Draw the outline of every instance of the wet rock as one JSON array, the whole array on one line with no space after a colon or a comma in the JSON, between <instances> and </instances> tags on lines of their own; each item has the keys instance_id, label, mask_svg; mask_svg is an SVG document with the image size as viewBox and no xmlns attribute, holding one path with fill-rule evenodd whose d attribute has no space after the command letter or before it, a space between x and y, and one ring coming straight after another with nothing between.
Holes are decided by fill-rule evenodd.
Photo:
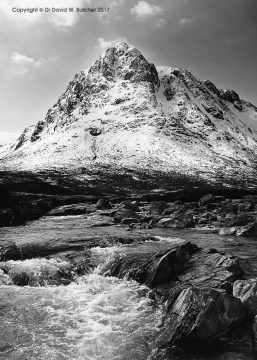
<instances>
[{"instance_id":1,"label":"wet rock","mask_svg":"<svg viewBox=\"0 0 257 360\"><path fill-rule=\"evenodd\" d=\"M240 268L239 259L235 257L228 254L223 254L219 252L215 249L204 249L201 251L191 255L187 260L185 269L184 273L179 276L179 280L184 284L188 286L192 285L197 286L207 287L220 288L224 282L232 282L239 278L243 273L242 269Z\"/></svg>"},{"instance_id":2,"label":"wet rock","mask_svg":"<svg viewBox=\"0 0 257 360\"><path fill-rule=\"evenodd\" d=\"M194 222L193 217L191 214L183 213L174 213L172 217L160 219L156 225L157 227L174 228L190 228L194 227Z\"/></svg>"},{"instance_id":3,"label":"wet rock","mask_svg":"<svg viewBox=\"0 0 257 360\"><path fill-rule=\"evenodd\" d=\"M151 253L138 253L134 251L121 255L118 254L115 258L113 258L103 271L108 273L108 275L120 278L126 277L126 278L135 280L150 287L152 287L178 279L178 275L182 272L187 256L190 254L200 250L197 246L189 242L172 247L172 250L163 252Z\"/></svg>"},{"instance_id":4,"label":"wet rock","mask_svg":"<svg viewBox=\"0 0 257 360\"><path fill-rule=\"evenodd\" d=\"M256 237L257 235L257 223L256 221L252 223L238 229L236 235L239 236L250 238L252 237Z\"/></svg>"},{"instance_id":5,"label":"wet rock","mask_svg":"<svg viewBox=\"0 0 257 360\"><path fill-rule=\"evenodd\" d=\"M202 233L209 234L219 233L220 229L214 227L202 226L204 227L197 226L199 227L195 227L195 231L196 230Z\"/></svg>"},{"instance_id":6,"label":"wet rock","mask_svg":"<svg viewBox=\"0 0 257 360\"><path fill-rule=\"evenodd\" d=\"M114 218L116 222L121 222L125 219L129 219L128 218L134 222L138 222L140 219L138 215L131 209L123 208L121 208L117 210L114 215Z\"/></svg>"},{"instance_id":7,"label":"wet rock","mask_svg":"<svg viewBox=\"0 0 257 360\"><path fill-rule=\"evenodd\" d=\"M126 200L120 203L116 205L115 204L114 211L121 208L125 208L133 210L135 212L139 212L140 210L136 201L132 201Z\"/></svg>"},{"instance_id":8,"label":"wet rock","mask_svg":"<svg viewBox=\"0 0 257 360\"><path fill-rule=\"evenodd\" d=\"M253 315L257 315L257 279L249 279L247 280L238 280L234 282L233 287L233 296L240 299L244 306L248 314Z\"/></svg>"},{"instance_id":9,"label":"wet rock","mask_svg":"<svg viewBox=\"0 0 257 360\"><path fill-rule=\"evenodd\" d=\"M96 213L90 213L92 214L88 214L86 217L89 224L88 227L96 227L111 226L115 224L113 218L109 217L111 216L106 216Z\"/></svg>"},{"instance_id":10,"label":"wet rock","mask_svg":"<svg viewBox=\"0 0 257 360\"><path fill-rule=\"evenodd\" d=\"M162 215L166 215L164 216L182 213L191 213L196 209L197 205L197 203L196 202L184 203L180 201L176 201L176 202L169 204L167 208L163 211Z\"/></svg>"},{"instance_id":11,"label":"wet rock","mask_svg":"<svg viewBox=\"0 0 257 360\"><path fill-rule=\"evenodd\" d=\"M51 216L58 216L77 215L88 214L93 212L97 209L96 208L95 204L85 203L76 203L78 204L64 205L53 209L46 215Z\"/></svg>"},{"instance_id":12,"label":"wet rock","mask_svg":"<svg viewBox=\"0 0 257 360\"><path fill-rule=\"evenodd\" d=\"M184 345L200 343L219 336L230 330L231 325L241 320L245 317L245 312L242 304L240 300L226 293L225 291L208 288L190 287L183 290L170 310L166 317L164 325L166 330L165 333L159 341L174 344Z\"/></svg>"},{"instance_id":13,"label":"wet rock","mask_svg":"<svg viewBox=\"0 0 257 360\"><path fill-rule=\"evenodd\" d=\"M121 222L125 219L133 219L133 222L138 222L140 219L139 215L135 213L137 212L135 211L139 211L139 209L136 203L133 203L129 201L125 201L121 203L117 205L116 205L112 213L116 222Z\"/></svg>"},{"instance_id":14,"label":"wet rock","mask_svg":"<svg viewBox=\"0 0 257 360\"><path fill-rule=\"evenodd\" d=\"M233 215L233 213L228 213L232 216L229 218L228 219L226 215L226 220L224 224L226 227L239 226L244 226L248 224L253 221L253 217L251 215L247 214Z\"/></svg>"},{"instance_id":15,"label":"wet rock","mask_svg":"<svg viewBox=\"0 0 257 360\"><path fill-rule=\"evenodd\" d=\"M132 224L136 224L137 220L138 219L132 218L125 218L120 222L123 224L128 225Z\"/></svg>"},{"instance_id":16,"label":"wet rock","mask_svg":"<svg viewBox=\"0 0 257 360\"><path fill-rule=\"evenodd\" d=\"M217 250L208 251L202 250L192 243L188 242L179 245L175 244L171 246L171 250L163 252L154 252L150 251L138 252L134 249L121 256L117 256L108 263L105 270L110 275L121 278L126 277L156 288L158 295L164 301L174 299L185 287L194 286L209 287L218 288L224 285L225 281L231 283L240 277L243 273L239 263L239 259L229 255L219 253ZM172 286L170 282L173 282Z\"/></svg>"},{"instance_id":17,"label":"wet rock","mask_svg":"<svg viewBox=\"0 0 257 360\"><path fill-rule=\"evenodd\" d=\"M155 201L151 203L149 207L149 212L153 215L159 215L163 213L163 212L167 207L167 203L162 201Z\"/></svg>"},{"instance_id":18,"label":"wet rock","mask_svg":"<svg viewBox=\"0 0 257 360\"><path fill-rule=\"evenodd\" d=\"M97 209L102 210L106 209L110 209L111 208L111 204L110 204L109 200L102 198L104 199L99 199L95 206L96 208Z\"/></svg>"}]
</instances>

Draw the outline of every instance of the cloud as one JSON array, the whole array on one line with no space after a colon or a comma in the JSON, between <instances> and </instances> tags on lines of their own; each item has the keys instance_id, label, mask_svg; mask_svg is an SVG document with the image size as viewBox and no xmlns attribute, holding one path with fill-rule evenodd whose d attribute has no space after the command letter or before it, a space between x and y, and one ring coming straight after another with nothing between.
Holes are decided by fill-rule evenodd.
<instances>
[{"instance_id":1,"label":"cloud","mask_svg":"<svg viewBox=\"0 0 257 360\"><path fill-rule=\"evenodd\" d=\"M97 18L101 21L102 24L109 25L114 21L119 20L121 19L121 15L120 8L124 5L126 0L101 0L101 6L104 7L109 8L109 11L107 12L97 12L96 14Z\"/></svg>"},{"instance_id":2,"label":"cloud","mask_svg":"<svg viewBox=\"0 0 257 360\"><path fill-rule=\"evenodd\" d=\"M45 59L41 58L37 60L24 54L20 53L16 51L11 53L10 58L10 71L12 74L16 74L23 75L27 73L32 69L38 69L49 63L49 61L52 61L52 58Z\"/></svg>"},{"instance_id":3,"label":"cloud","mask_svg":"<svg viewBox=\"0 0 257 360\"><path fill-rule=\"evenodd\" d=\"M18 138L20 134L14 132L4 131L0 131L0 145L4 145L12 142L18 139Z\"/></svg>"},{"instance_id":4,"label":"cloud","mask_svg":"<svg viewBox=\"0 0 257 360\"><path fill-rule=\"evenodd\" d=\"M156 18L155 25L156 28L161 28L162 27L166 24L166 20L163 18L158 18L157 20Z\"/></svg>"},{"instance_id":5,"label":"cloud","mask_svg":"<svg viewBox=\"0 0 257 360\"><path fill-rule=\"evenodd\" d=\"M49 16L48 21L54 25L55 27L60 28L67 29L75 25L78 20L78 14L70 12L71 13L55 13L49 14Z\"/></svg>"},{"instance_id":6,"label":"cloud","mask_svg":"<svg viewBox=\"0 0 257 360\"><path fill-rule=\"evenodd\" d=\"M21 0L0 0L0 13L8 20L12 22L15 26L24 27L30 26L36 23L41 22L51 23L55 27L61 29L68 29L72 27L78 22L79 16L76 12L52 12L47 13L38 11L30 13L29 12L25 13L13 12L14 7L15 9L23 8L41 8L45 9L47 7L51 9L54 8L67 8L71 7L71 2L67 0L60 2L60 0L23 0L21 5ZM92 0L73 0L72 5L73 8L77 7L90 6Z\"/></svg>"},{"instance_id":7,"label":"cloud","mask_svg":"<svg viewBox=\"0 0 257 360\"><path fill-rule=\"evenodd\" d=\"M117 38L113 40L106 40L102 38L98 38L97 43L98 41L98 46L100 47L101 51L104 51L105 50L112 45L118 42L127 42L127 39L124 37L120 37L122 38Z\"/></svg>"},{"instance_id":8,"label":"cloud","mask_svg":"<svg viewBox=\"0 0 257 360\"><path fill-rule=\"evenodd\" d=\"M134 14L138 20L143 20L156 15L162 12L162 8L156 5L149 4L149 3L143 0L141 0L132 8L131 8L130 12L133 16Z\"/></svg>"},{"instance_id":9,"label":"cloud","mask_svg":"<svg viewBox=\"0 0 257 360\"><path fill-rule=\"evenodd\" d=\"M182 25L188 25L192 23L192 20L188 18L182 18L179 20L179 24Z\"/></svg>"}]
</instances>

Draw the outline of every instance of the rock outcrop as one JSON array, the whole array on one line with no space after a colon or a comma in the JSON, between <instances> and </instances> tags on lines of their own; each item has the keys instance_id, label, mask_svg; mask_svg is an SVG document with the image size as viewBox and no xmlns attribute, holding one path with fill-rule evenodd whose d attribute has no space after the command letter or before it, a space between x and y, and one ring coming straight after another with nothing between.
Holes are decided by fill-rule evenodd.
<instances>
[{"instance_id":1,"label":"rock outcrop","mask_svg":"<svg viewBox=\"0 0 257 360\"><path fill-rule=\"evenodd\" d=\"M231 325L243 319L245 315L244 309L240 300L230 295L224 291L217 290L210 288L204 288L190 287L182 291L166 317L165 323L166 335L165 339L163 338L158 341L185 346L200 343L212 338L220 336L229 329Z\"/></svg>"},{"instance_id":2,"label":"rock outcrop","mask_svg":"<svg viewBox=\"0 0 257 360\"><path fill-rule=\"evenodd\" d=\"M231 325L243 320L245 316L245 310L241 301L232 295L232 287L235 280L241 277L243 273L239 265L239 260L235 257L220 253L214 249L202 249L189 242L182 242L163 252L153 252L130 250L112 257L102 269L102 273L106 275L135 280L151 288L150 295L158 304L162 304L165 309L163 324L164 329L157 342L158 346L176 345L185 346L203 342L220 336L231 328Z\"/></svg>"}]
</instances>

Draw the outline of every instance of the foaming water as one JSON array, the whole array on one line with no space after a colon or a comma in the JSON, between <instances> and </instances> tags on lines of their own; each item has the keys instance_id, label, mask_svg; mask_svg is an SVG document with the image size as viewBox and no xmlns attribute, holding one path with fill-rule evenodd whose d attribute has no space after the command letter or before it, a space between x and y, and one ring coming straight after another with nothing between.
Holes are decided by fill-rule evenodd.
<instances>
[{"instance_id":1,"label":"foaming water","mask_svg":"<svg viewBox=\"0 0 257 360\"><path fill-rule=\"evenodd\" d=\"M62 259L54 259L37 258L33 259L29 259L21 261L14 261L12 260L0 263L0 284L3 285L10 285L8 284L21 285L39 286L50 285L56 285L64 283L70 280L75 276L71 263Z\"/></svg>"},{"instance_id":2,"label":"foaming water","mask_svg":"<svg viewBox=\"0 0 257 360\"><path fill-rule=\"evenodd\" d=\"M67 286L49 287L29 287L1 286L0 314L1 322L0 354L5 355L4 359L18 360L43 359L60 360L64 359L81 360L145 360L151 352L159 332L158 324L160 325L162 311L153 309L150 299L146 296L148 289L132 281L121 280L111 277L107 278L94 273L89 275L81 277L77 284L73 283Z\"/></svg>"}]
</instances>

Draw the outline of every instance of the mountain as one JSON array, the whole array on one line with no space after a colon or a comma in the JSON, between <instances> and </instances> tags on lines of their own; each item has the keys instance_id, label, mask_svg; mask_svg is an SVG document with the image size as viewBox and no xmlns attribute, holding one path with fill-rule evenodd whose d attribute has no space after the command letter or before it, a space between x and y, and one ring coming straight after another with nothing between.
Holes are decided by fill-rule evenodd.
<instances>
[{"instance_id":1,"label":"mountain","mask_svg":"<svg viewBox=\"0 0 257 360\"><path fill-rule=\"evenodd\" d=\"M188 71L180 68L157 66L148 62L139 50L125 43L119 42L107 49L90 68L76 75L60 98L48 111L44 119L25 129L17 141L0 149L0 158L2 169L9 170L52 171L65 170L81 172L86 180L97 173L99 177L104 176L108 182L108 174L130 174L130 181L154 179L152 188L161 186L161 177L172 189L172 184L179 183L202 184L255 188L257 184L256 176L257 130L257 107L243 99L233 90L220 90L210 81L201 81Z\"/></svg>"}]
</instances>

